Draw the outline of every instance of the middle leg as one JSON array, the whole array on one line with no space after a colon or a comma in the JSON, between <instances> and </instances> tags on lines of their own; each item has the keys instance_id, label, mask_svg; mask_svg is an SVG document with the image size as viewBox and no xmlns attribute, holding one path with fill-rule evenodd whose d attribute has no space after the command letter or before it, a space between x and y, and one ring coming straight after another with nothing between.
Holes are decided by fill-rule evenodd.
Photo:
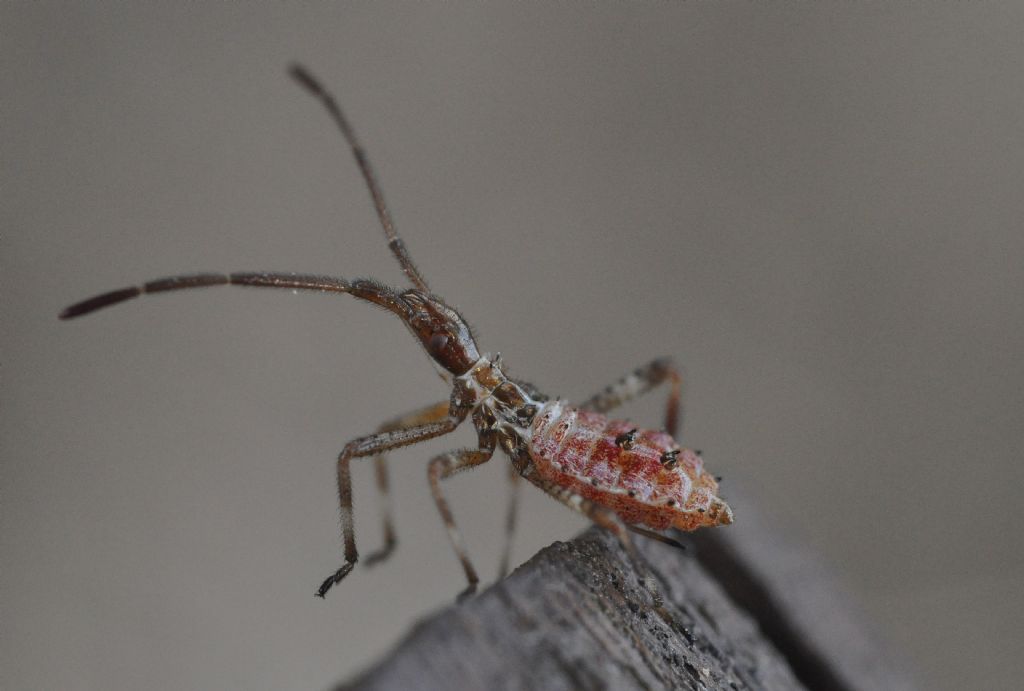
<instances>
[{"instance_id":1,"label":"middle leg","mask_svg":"<svg viewBox=\"0 0 1024 691\"><path fill-rule=\"evenodd\" d=\"M475 591L479 579L475 570L471 563L461 534L455 524L453 515L441 489L440 482L463 470L485 463L492 457L495 446L494 440L481 437L481 448L452 451L436 457L429 462L428 477L434 499L448 533L451 544L464 570L468 583L467 588L460 594L460 598Z\"/></svg>"},{"instance_id":2,"label":"middle leg","mask_svg":"<svg viewBox=\"0 0 1024 691\"><path fill-rule=\"evenodd\" d=\"M384 543L381 548L365 557L363 563L369 567L381 562L391 555L397 543L397 539L394 526L390 492L390 486L386 455L382 453L376 456L374 460L376 482L381 503L380 511L383 528ZM448 416L450 402L445 400L395 418L380 425L376 432L381 433L441 420Z\"/></svg>"}]
</instances>

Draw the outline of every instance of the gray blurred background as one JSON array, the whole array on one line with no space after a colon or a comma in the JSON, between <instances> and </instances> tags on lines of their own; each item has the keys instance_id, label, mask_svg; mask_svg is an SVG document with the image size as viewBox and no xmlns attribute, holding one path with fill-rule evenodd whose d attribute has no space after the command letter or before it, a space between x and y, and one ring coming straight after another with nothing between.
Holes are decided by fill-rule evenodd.
<instances>
[{"instance_id":1,"label":"gray blurred background","mask_svg":"<svg viewBox=\"0 0 1024 691\"><path fill-rule=\"evenodd\" d=\"M580 399L654 355L673 355L687 369L685 444L702 449L713 470L828 560L883 638L915 664L925 689L1018 688L1024 623L1022 412L1024 372L1023 4L504 6L359 4L319 7L6 5L0 6L2 146L2 612L0 683L4 688L323 688L374 661L418 617L449 602L464 584L426 487L429 454L471 440L469 431L392 457L400 548L386 565L356 571L324 603L311 597L317 583L340 563L333 458L346 441L393 415L448 395L404 329L390 317L347 298L224 289L147 298L69 324L55 318L67 303L103 290L187 270L279 269L400 280L351 157L320 107L284 76L286 63L303 59L336 91L368 148L407 244L436 291L458 305L478 329L482 348L501 352L513 372L554 394ZM450 499L481 572L494 573L500 542L506 468L499 461L450 482ZM527 489L516 561L586 525L546 497ZM370 467L356 468L358 538L365 554L381 543ZM664 394L659 392L623 413L654 427L660 423Z\"/></svg>"}]
</instances>

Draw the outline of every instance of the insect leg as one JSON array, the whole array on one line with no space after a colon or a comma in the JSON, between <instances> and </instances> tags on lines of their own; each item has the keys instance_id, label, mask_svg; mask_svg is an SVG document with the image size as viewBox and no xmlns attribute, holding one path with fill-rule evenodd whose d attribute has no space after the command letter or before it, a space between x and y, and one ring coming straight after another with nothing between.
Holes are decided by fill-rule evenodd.
<instances>
[{"instance_id":1,"label":"insect leg","mask_svg":"<svg viewBox=\"0 0 1024 691\"><path fill-rule=\"evenodd\" d=\"M628 374L578 406L582 409L604 413L632 399L644 394L668 379L671 385L666 408L665 429L670 435L675 436L681 414L681 399L682 377L670 358L658 358Z\"/></svg>"},{"instance_id":2,"label":"insect leg","mask_svg":"<svg viewBox=\"0 0 1024 691\"><path fill-rule=\"evenodd\" d=\"M369 567L382 561L390 556L397 543L393 520L393 515L390 498L388 468L385 454L379 454L374 459L376 482L381 499L381 516L383 528L384 544L380 549L365 557L364 564ZM441 420L447 417L450 404L447 400L414 411L383 423L378 429L378 433L385 432Z\"/></svg>"},{"instance_id":3,"label":"insect leg","mask_svg":"<svg viewBox=\"0 0 1024 691\"><path fill-rule=\"evenodd\" d=\"M477 449L464 449L445 453L432 459L428 468L428 477L434 499L446 528L453 548L463 568L469 585L459 596L461 598L474 592L479 580L476 572L469 559L461 534L456 527L452 513L440 487L440 482L458 472L484 463L490 459L494 450L494 439L481 438L481 446Z\"/></svg>"},{"instance_id":4,"label":"insect leg","mask_svg":"<svg viewBox=\"0 0 1024 691\"><path fill-rule=\"evenodd\" d=\"M517 519L519 475L514 465L508 465L509 490L508 503L505 526L505 542L497 576L500 580L507 575L510 562Z\"/></svg>"},{"instance_id":5,"label":"insect leg","mask_svg":"<svg viewBox=\"0 0 1024 691\"><path fill-rule=\"evenodd\" d=\"M371 435L354 439L345 446L337 460L337 479L340 504L345 563L333 574L322 582L316 594L322 598L331 587L342 580L352 569L358 560L358 553L355 542L353 516L350 463L351 459L375 455L396 448L420 442L449 433L455 429L463 418L459 417L450 417L445 420Z\"/></svg>"},{"instance_id":6,"label":"insect leg","mask_svg":"<svg viewBox=\"0 0 1024 691\"><path fill-rule=\"evenodd\" d=\"M562 486L535 477L530 478L533 483L546 493L567 506L577 511L615 535L626 552L646 590L652 595L655 607L661 607L663 603L657 585L646 564L639 554L630 536L630 527L612 510L596 503Z\"/></svg>"}]
</instances>

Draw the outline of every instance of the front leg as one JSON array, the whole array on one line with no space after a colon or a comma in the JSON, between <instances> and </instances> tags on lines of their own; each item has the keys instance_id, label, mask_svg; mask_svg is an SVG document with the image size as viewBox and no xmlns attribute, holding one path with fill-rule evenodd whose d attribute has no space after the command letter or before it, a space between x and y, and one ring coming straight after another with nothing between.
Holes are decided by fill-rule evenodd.
<instances>
[{"instance_id":1,"label":"front leg","mask_svg":"<svg viewBox=\"0 0 1024 691\"><path fill-rule=\"evenodd\" d=\"M675 438L681 411L681 399L682 379L681 375L670 358L658 358L628 374L578 406L580 409L603 413L613 409L632 399L644 394L668 379L671 385L666 407L665 424L665 431Z\"/></svg>"},{"instance_id":2,"label":"front leg","mask_svg":"<svg viewBox=\"0 0 1024 691\"><path fill-rule=\"evenodd\" d=\"M338 583L351 571L358 560L354 531L350 465L352 459L383 453L389 450L417 443L449 433L455 429L464 417L451 416L445 420L371 435L355 439L348 443L338 457L337 466L337 477L344 547L344 564L321 584L316 594L322 598L332 586Z\"/></svg>"}]
</instances>

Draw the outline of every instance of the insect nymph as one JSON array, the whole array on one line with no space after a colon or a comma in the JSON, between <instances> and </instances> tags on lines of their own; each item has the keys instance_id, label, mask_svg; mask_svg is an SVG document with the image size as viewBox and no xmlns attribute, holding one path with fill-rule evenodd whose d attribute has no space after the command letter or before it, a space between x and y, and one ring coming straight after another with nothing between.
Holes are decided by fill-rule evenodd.
<instances>
[{"instance_id":1,"label":"insect nymph","mask_svg":"<svg viewBox=\"0 0 1024 691\"><path fill-rule=\"evenodd\" d=\"M293 66L290 75L325 106L352 151L369 190L388 243L412 287L401 291L369 279L347 279L288 273L250 272L175 276L105 293L69 306L59 317L72 318L145 294L217 285L234 285L350 294L391 311L405 324L433 360L452 391L449 399L386 422L373 434L351 440L336 460L345 562L320 585L316 594L321 597L352 570L358 559L353 523L350 463L355 458L376 457L379 487L384 494L388 488L384 452L448 434L469 417L478 434L478 447L447 452L430 460L427 471L432 493L472 592L478 580L439 484L456 472L487 462L498 447L511 458L513 482L518 476L615 533L631 555L635 556L628 529L672 544L670 539L651 531L674 528L685 530L732 523L732 511L717 495L717 480L705 471L698 453L679 447L673 439L678 419L681 377L666 358L652 361L586 401L576 405L546 397L533 386L506 376L500 358L481 353L470 329L459 313L430 291L394 227L375 176L352 129L332 95L303 66ZM637 429L627 422L608 419L604 413L666 381L670 386L664 431ZM385 547L366 561L371 563L388 555L395 543L389 515L385 513ZM509 534L515 513L510 509Z\"/></svg>"}]
</instances>

